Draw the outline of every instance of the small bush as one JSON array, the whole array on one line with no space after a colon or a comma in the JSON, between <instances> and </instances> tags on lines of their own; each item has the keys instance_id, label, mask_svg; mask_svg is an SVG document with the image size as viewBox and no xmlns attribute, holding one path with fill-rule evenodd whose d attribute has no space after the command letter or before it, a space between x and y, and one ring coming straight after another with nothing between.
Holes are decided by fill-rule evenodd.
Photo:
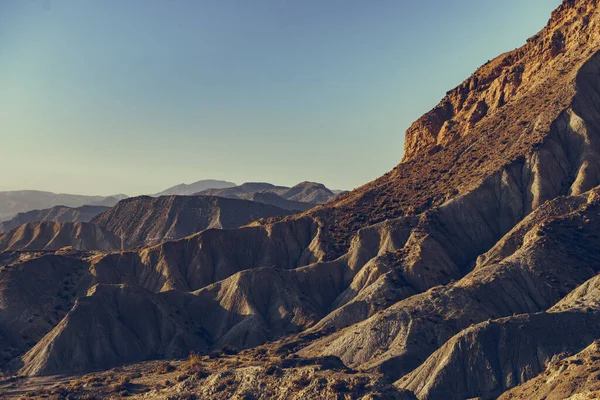
<instances>
[{"instance_id":1,"label":"small bush","mask_svg":"<svg viewBox=\"0 0 600 400\"><path fill-rule=\"evenodd\" d=\"M182 365L185 369L193 369L200 368L202 365L202 358L199 354L191 352L189 356L187 361Z\"/></svg>"},{"instance_id":2,"label":"small bush","mask_svg":"<svg viewBox=\"0 0 600 400\"><path fill-rule=\"evenodd\" d=\"M204 370L199 370L201 371L196 371L193 376L194 376L194 378L198 380L203 379L211 375L210 374L210 373Z\"/></svg>"},{"instance_id":3,"label":"small bush","mask_svg":"<svg viewBox=\"0 0 600 400\"><path fill-rule=\"evenodd\" d=\"M205 378L210 375L203 367L202 357L195 353L190 353L188 360L179 367L189 374L187 376L193 375L197 379L201 379ZM186 375L181 375L177 377L177 381L182 381L186 379Z\"/></svg>"},{"instance_id":4,"label":"small bush","mask_svg":"<svg viewBox=\"0 0 600 400\"><path fill-rule=\"evenodd\" d=\"M111 387L112 391L121 393L121 392L126 391L130 383L130 378L126 376L122 376L118 378L116 382L111 385Z\"/></svg>"},{"instance_id":5,"label":"small bush","mask_svg":"<svg viewBox=\"0 0 600 400\"><path fill-rule=\"evenodd\" d=\"M336 393L344 393L349 391L349 389L346 382L344 381L337 381L333 383L332 383L330 387L333 392Z\"/></svg>"},{"instance_id":6,"label":"small bush","mask_svg":"<svg viewBox=\"0 0 600 400\"><path fill-rule=\"evenodd\" d=\"M163 361L156 365L155 372L159 374L163 374L171 372L175 370L175 367L171 364L169 362Z\"/></svg>"},{"instance_id":7,"label":"small bush","mask_svg":"<svg viewBox=\"0 0 600 400\"><path fill-rule=\"evenodd\" d=\"M311 378L307 376L303 375L294 380L293 383L297 390L298 389L299 389L307 387L310 383L311 382Z\"/></svg>"},{"instance_id":8,"label":"small bush","mask_svg":"<svg viewBox=\"0 0 600 400\"><path fill-rule=\"evenodd\" d=\"M283 371L280 366L274 363L267 363L264 368L264 371L266 375L275 376L279 376L283 375Z\"/></svg>"}]
</instances>

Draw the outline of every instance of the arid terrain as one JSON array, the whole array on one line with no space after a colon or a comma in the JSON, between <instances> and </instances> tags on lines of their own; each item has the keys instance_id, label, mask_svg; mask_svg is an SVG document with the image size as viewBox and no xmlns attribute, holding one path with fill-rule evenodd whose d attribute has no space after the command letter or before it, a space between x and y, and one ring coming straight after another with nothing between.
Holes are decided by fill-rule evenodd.
<instances>
[{"instance_id":1,"label":"arid terrain","mask_svg":"<svg viewBox=\"0 0 600 400\"><path fill-rule=\"evenodd\" d=\"M145 399L587 399L600 398L600 6L597 0L565 0L541 31L519 48L493 59L445 96L439 105L416 121L407 131L404 158L390 173L339 197L323 186L306 182L292 188L252 183L207 190L197 196L138 197L124 200L88 222L29 222L0 236L0 392L4 398L92 399L125 397ZM296 202L312 205L305 210L285 206Z\"/></svg>"}]
</instances>

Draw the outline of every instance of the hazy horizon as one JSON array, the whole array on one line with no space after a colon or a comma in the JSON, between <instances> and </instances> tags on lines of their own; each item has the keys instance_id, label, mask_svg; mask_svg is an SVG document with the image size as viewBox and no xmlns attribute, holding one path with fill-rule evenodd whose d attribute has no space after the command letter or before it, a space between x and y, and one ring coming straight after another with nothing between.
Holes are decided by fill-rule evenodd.
<instances>
[{"instance_id":1,"label":"hazy horizon","mask_svg":"<svg viewBox=\"0 0 600 400\"><path fill-rule=\"evenodd\" d=\"M516 0L501 2L467 0L449 3L439 0L423 2L342 0L293 2L284 0L254 1L132 0L121 2L27 0L5 0L0 3L0 111L5 176L0 183L0 190L34 190L95 195L155 193L175 185L209 178L234 182L260 181L289 186L307 180L319 182L332 189L353 189L389 171L401 160L404 132L412 122L437 104L441 98L487 60L524 44L524 40L542 28L560 0L533 0L525 4Z\"/></svg>"}]
</instances>

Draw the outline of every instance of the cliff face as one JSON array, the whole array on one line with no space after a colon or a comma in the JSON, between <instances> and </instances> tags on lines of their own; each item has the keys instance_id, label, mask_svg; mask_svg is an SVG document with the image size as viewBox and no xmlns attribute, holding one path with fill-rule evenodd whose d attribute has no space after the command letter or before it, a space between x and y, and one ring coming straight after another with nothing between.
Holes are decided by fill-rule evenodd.
<instances>
[{"instance_id":1,"label":"cliff face","mask_svg":"<svg viewBox=\"0 0 600 400\"><path fill-rule=\"evenodd\" d=\"M565 1L553 14L548 24L540 33L529 39L524 46L500 56L484 65L458 87L448 92L439 105L416 121L406 132L404 155L404 162L427 156L444 148L462 136L472 134L479 135L479 123L488 116L497 112L509 103L530 95L541 85L547 85L559 74L568 74L569 68L565 63L576 62L577 58L589 56L590 43L598 40L597 22L589 18L597 2L584 1ZM531 122L524 118L524 123ZM583 49L583 54L579 53Z\"/></svg>"}]
</instances>

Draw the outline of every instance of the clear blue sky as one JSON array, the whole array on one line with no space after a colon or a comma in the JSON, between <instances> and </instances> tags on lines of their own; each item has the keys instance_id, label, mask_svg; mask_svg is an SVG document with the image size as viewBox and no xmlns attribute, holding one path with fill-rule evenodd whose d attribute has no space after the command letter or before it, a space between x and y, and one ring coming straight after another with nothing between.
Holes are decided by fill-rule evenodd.
<instances>
[{"instance_id":1,"label":"clear blue sky","mask_svg":"<svg viewBox=\"0 0 600 400\"><path fill-rule=\"evenodd\" d=\"M523 44L527 38L542 28L561 0L187 0L0 0L0 143L3 172L0 179L0 190L32 189L95 194L155 192L175 184L209 178L236 181L263 181L291 185L303 180L319 181L332 188L351 189L384 174L401 160L405 129L485 61Z\"/></svg>"}]
</instances>

